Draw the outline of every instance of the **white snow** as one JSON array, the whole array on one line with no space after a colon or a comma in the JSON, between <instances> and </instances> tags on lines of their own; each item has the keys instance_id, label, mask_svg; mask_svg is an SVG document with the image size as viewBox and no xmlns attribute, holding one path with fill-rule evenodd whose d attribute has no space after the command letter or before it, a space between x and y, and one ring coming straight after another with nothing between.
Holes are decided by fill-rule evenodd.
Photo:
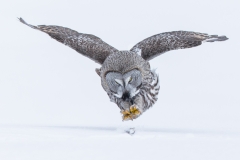
<instances>
[{"instance_id":1,"label":"white snow","mask_svg":"<svg viewBox=\"0 0 240 160\"><path fill-rule=\"evenodd\" d=\"M1 160L54 160L67 160L65 159L77 160L81 159L86 160L120 160L124 159L128 160L133 159L144 160L148 159L155 160L162 159L166 160L170 159L185 160L237 160L240 156L240 134L232 132L211 131L203 130L181 130L154 128L150 128L136 127L136 133L132 136L126 133L123 128L112 127L90 126L83 127L79 126L0 126L0 154Z\"/></svg>"}]
</instances>

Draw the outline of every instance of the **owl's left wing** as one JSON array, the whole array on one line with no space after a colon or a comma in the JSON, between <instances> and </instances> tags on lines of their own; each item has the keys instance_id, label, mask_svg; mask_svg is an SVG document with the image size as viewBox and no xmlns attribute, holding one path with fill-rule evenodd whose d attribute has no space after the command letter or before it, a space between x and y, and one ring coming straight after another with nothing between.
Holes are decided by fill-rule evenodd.
<instances>
[{"instance_id":1,"label":"owl's left wing","mask_svg":"<svg viewBox=\"0 0 240 160\"><path fill-rule=\"evenodd\" d=\"M131 50L132 51L136 53L140 53L143 58L144 59L148 61L152 59L161 54L171 50L182 49L195 47L201 45L205 40L205 42L224 41L228 39L226 36L210 35L202 33L195 32L181 31L174 31L172 32L167 32L155 35L145 39L134 46Z\"/></svg>"},{"instance_id":2,"label":"owl's left wing","mask_svg":"<svg viewBox=\"0 0 240 160\"><path fill-rule=\"evenodd\" d=\"M49 25L42 25L34 26L27 23L21 18L19 18L20 22L21 22L34 29L39 30L46 33L51 37L56 40L70 47L78 52L83 55L93 60L98 63L103 64L104 60L111 54L118 51L118 50L103 41L99 38L93 35L89 34L78 33L78 32L68 28L59 26Z\"/></svg>"}]
</instances>

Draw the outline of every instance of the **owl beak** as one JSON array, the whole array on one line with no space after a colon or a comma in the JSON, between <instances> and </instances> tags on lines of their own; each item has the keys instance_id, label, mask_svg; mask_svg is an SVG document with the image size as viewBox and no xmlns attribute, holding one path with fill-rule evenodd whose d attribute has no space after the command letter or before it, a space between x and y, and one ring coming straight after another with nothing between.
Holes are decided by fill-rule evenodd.
<instances>
[{"instance_id":1,"label":"owl beak","mask_svg":"<svg viewBox=\"0 0 240 160\"><path fill-rule=\"evenodd\" d=\"M125 102L126 101L130 99L130 95L129 92L124 92L122 96L122 98Z\"/></svg>"}]
</instances>

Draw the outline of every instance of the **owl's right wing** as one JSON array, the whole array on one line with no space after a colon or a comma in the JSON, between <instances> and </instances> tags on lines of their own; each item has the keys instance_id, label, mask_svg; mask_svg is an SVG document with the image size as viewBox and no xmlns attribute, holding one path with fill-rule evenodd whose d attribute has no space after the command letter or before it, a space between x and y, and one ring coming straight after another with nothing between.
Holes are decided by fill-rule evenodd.
<instances>
[{"instance_id":1,"label":"owl's right wing","mask_svg":"<svg viewBox=\"0 0 240 160\"><path fill-rule=\"evenodd\" d=\"M228 39L226 36L210 35L202 33L185 31L175 31L171 32L167 32L155 35L145 39L134 46L134 47L130 50L136 53L140 53L143 58L144 59L148 61L152 59L161 54L171 50L182 49L195 47L201 45L205 40L205 42L224 41Z\"/></svg>"},{"instance_id":2,"label":"owl's right wing","mask_svg":"<svg viewBox=\"0 0 240 160\"><path fill-rule=\"evenodd\" d=\"M118 51L118 50L111 46L106 43L99 38L93 35L80 33L71 29L59 26L47 25L42 25L34 26L27 23L21 18L19 18L20 22L34 29L36 29L46 33L51 37L56 40L70 47L78 52L83 55L91 59L100 64L103 64L104 60L111 54Z\"/></svg>"}]
</instances>

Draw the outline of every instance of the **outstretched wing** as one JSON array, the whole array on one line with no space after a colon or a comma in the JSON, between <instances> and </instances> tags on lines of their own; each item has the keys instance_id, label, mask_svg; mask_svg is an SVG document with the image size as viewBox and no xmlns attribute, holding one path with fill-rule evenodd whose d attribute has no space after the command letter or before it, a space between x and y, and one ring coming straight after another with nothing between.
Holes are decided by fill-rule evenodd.
<instances>
[{"instance_id":1,"label":"outstretched wing","mask_svg":"<svg viewBox=\"0 0 240 160\"><path fill-rule=\"evenodd\" d=\"M172 50L188 48L195 47L201 45L203 41L208 42L220 41L224 41L228 39L226 36L210 35L202 33L183 31L174 31L172 32L167 32L155 35L148 38L140 42L134 46L131 50L132 51L136 53L140 53L142 57L146 60L150 60L159 55L160 55L165 52Z\"/></svg>"},{"instance_id":2,"label":"outstretched wing","mask_svg":"<svg viewBox=\"0 0 240 160\"><path fill-rule=\"evenodd\" d=\"M111 46L106 43L99 38L93 35L88 34L78 33L78 32L65 27L49 25L50 26L44 25L42 25L34 26L27 23L21 18L19 18L20 22L27 25L32 28L35 29L39 30L46 33L54 39L70 47L85 56L93 60L98 63L103 64L104 60L111 54L118 51L118 50Z\"/></svg>"}]
</instances>

